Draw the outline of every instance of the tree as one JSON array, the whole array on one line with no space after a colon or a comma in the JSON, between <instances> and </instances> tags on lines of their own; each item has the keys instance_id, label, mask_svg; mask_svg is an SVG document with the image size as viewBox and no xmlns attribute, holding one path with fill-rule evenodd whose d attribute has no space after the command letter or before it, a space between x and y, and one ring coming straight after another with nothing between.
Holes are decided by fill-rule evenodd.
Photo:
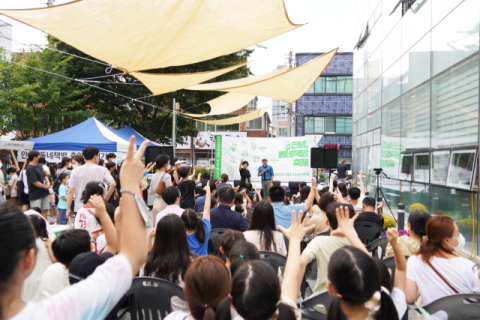
<instances>
[{"instance_id":1,"label":"tree","mask_svg":"<svg viewBox=\"0 0 480 320\"><path fill-rule=\"evenodd\" d=\"M172 117L170 113L113 94L90 86L85 102L97 118L114 128L120 128L129 125L144 136L152 140L170 144L172 129ZM173 98L180 103L181 108L192 113L200 113L211 110L207 104L200 104L224 94L219 92L209 92L181 90L177 91L141 100L157 106L172 110ZM241 63L246 61L253 50L242 50L238 52L195 64L145 71L152 73L163 73L168 74L191 73L216 70ZM111 73L116 76L94 79L103 82L92 84L132 98L139 98L151 95L149 90L134 78L128 75L124 75L119 71L114 69ZM83 79L101 76L105 75L106 66L77 58L70 60L66 68L67 75L72 78ZM190 135L192 127L192 120L179 116L177 123L177 143L183 142L184 137ZM211 82L230 80L246 77L252 73L246 66L211 80ZM95 59L64 43L54 39L48 41L59 50L72 54L90 59ZM77 84L81 86L87 85Z\"/></svg>"},{"instance_id":2,"label":"tree","mask_svg":"<svg viewBox=\"0 0 480 320\"><path fill-rule=\"evenodd\" d=\"M5 131L17 130L17 136L23 139L32 138L59 131L72 126L88 118L91 112L84 103L88 89L73 85L73 81L50 74L25 67L27 66L63 75L72 57L65 58L64 55L51 50L32 50L12 54L9 61L4 52L0 52L0 108L2 116L0 120L0 128Z\"/></svg>"}]
</instances>

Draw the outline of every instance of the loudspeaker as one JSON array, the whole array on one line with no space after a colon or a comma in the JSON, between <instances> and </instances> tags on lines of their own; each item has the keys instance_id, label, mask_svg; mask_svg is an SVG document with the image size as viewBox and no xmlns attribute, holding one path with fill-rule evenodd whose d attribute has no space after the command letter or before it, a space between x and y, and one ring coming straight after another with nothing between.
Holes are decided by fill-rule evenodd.
<instances>
[{"instance_id":1,"label":"loudspeaker","mask_svg":"<svg viewBox=\"0 0 480 320\"><path fill-rule=\"evenodd\" d=\"M324 168L337 168L338 166L338 150L336 149L325 149L325 155Z\"/></svg>"},{"instance_id":2,"label":"loudspeaker","mask_svg":"<svg viewBox=\"0 0 480 320\"><path fill-rule=\"evenodd\" d=\"M161 154L163 154L169 156L171 160L174 156L173 147L169 146L162 146L161 149Z\"/></svg>"},{"instance_id":3,"label":"loudspeaker","mask_svg":"<svg viewBox=\"0 0 480 320\"><path fill-rule=\"evenodd\" d=\"M161 152L162 147L158 146L149 146L146 148L145 161L146 164L151 163L155 163L156 158L163 152Z\"/></svg>"},{"instance_id":4,"label":"loudspeaker","mask_svg":"<svg viewBox=\"0 0 480 320\"><path fill-rule=\"evenodd\" d=\"M325 149L321 148L311 148L311 158L310 160L311 168L324 168Z\"/></svg>"}]
</instances>

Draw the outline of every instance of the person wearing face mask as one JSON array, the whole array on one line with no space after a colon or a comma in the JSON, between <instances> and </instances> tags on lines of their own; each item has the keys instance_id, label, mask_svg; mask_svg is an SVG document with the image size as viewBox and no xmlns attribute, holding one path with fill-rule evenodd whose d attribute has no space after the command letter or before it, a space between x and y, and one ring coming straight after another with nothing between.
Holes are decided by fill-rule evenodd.
<instances>
[{"instance_id":1,"label":"person wearing face mask","mask_svg":"<svg viewBox=\"0 0 480 320\"><path fill-rule=\"evenodd\" d=\"M108 153L106 156L107 160L107 164L109 162L112 162L116 164L116 154L114 153Z\"/></svg>"},{"instance_id":2,"label":"person wearing face mask","mask_svg":"<svg viewBox=\"0 0 480 320\"><path fill-rule=\"evenodd\" d=\"M434 301L446 296L454 295L460 293L480 293L480 290L474 262L458 256L454 252L460 253L465 245L465 239L459 231L454 219L449 215L431 217L426 225L426 237L423 241L417 254L410 256L407 263L406 286L405 294L406 294L407 303L414 303L420 295L425 306ZM441 311L431 315L438 320L443 320L448 318L445 312Z\"/></svg>"},{"instance_id":3,"label":"person wearing face mask","mask_svg":"<svg viewBox=\"0 0 480 320\"><path fill-rule=\"evenodd\" d=\"M72 159L72 169L75 169L85 164L85 159L83 155L77 154ZM98 162L97 163L98 165Z\"/></svg>"},{"instance_id":4,"label":"person wearing face mask","mask_svg":"<svg viewBox=\"0 0 480 320\"><path fill-rule=\"evenodd\" d=\"M109 185L108 192L103 196L106 203L113 193L116 187L116 183L112 176L106 167L100 166L98 165L99 159L99 149L94 146L87 146L82 151L83 157L86 161L85 165L74 168L71 173L68 186L67 201L67 210L66 215L68 219L72 214L71 204L74 199L74 207L73 211L76 213L84 205L81 201L82 193L89 182L94 181L100 181ZM77 163L77 155L73 158Z\"/></svg>"}]
</instances>

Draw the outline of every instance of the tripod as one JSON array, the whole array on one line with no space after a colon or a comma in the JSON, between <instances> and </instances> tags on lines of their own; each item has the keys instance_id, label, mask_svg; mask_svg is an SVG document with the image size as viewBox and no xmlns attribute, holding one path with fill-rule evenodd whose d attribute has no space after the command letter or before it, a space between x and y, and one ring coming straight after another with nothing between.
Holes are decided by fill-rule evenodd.
<instances>
[{"instance_id":1,"label":"tripod","mask_svg":"<svg viewBox=\"0 0 480 320\"><path fill-rule=\"evenodd\" d=\"M384 173L382 168L375 168L377 169L373 169L377 177L376 186L376 191L374 196L375 202L376 200L379 204L384 198L386 204L388 207L392 216L396 223L398 223L398 222L393 213L387 199L384 194L380 187L380 184L379 175L382 174L388 179L390 179L390 177L389 177Z\"/></svg>"}]
</instances>

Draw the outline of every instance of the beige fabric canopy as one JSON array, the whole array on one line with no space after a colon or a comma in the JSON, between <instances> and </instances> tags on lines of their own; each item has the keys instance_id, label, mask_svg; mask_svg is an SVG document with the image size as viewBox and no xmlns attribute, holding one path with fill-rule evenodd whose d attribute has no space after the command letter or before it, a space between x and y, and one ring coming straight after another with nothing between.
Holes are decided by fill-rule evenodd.
<instances>
[{"instance_id":1,"label":"beige fabric canopy","mask_svg":"<svg viewBox=\"0 0 480 320\"><path fill-rule=\"evenodd\" d=\"M124 0L78 0L69 3L43 8L30 9L0 10L1 14L36 28L76 48L93 57L111 64L126 72L192 64L235 52L292 30L300 26L292 23L287 16L283 0L161 0L144 0L140 1Z\"/></svg>"},{"instance_id":2,"label":"beige fabric canopy","mask_svg":"<svg viewBox=\"0 0 480 320\"><path fill-rule=\"evenodd\" d=\"M211 111L207 114L194 114L178 112L181 114L185 115L189 117L203 117L213 115L220 115L229 113L239 109L246 105L256 97L254 95L250 95L234 93L228 93L219 97L206 102L210 105Z\"/></svg>"},{"instance_id":3,"label":"beige fabric canopy","mask_svg":"<svg viewBox=\"0 0 480 320\"><path fill-rule=\"evenodd\" d=\"M235 85L242 82L255 77L246 78L237 80L222 82L195 85L186 89L190 90L211 91L223 91L263 96L278 100L283 100L292 103L302 96L327 67L330 63L338 50L338 48L318 57L300 66L295 68L268 78L262 79L245 84Z\"/></svg>"},{"instance_id":4,"label":"beige fabric canopy","mask_svg":"<svg viewBox=\"0 0 480 320\"><path fill-rule=\"evenodd\" d=\"M246 114L237 116L235 117L217 120L203 120L193 119L196 121L212 125L227 125L240 123L256 119L257 118L262 117L266 111L270 106L271 105L268 106L251 112Z\"/></svg>"},{"instance_id":5,"label":"beige fabric canopy","mask_svg":"<svg viewBox=\"0 0 480 320\"><path fill-rule=\"evenodd\" d=\"M170 92L179 90L197 84L204 82L217 77L234 70L247 64L247 62L218 70L206 72L175 74L160 74L137 72L131 72L130 74L140 81L151 91L153 95L159 95Z\"/></svg>"}]
</instances>

